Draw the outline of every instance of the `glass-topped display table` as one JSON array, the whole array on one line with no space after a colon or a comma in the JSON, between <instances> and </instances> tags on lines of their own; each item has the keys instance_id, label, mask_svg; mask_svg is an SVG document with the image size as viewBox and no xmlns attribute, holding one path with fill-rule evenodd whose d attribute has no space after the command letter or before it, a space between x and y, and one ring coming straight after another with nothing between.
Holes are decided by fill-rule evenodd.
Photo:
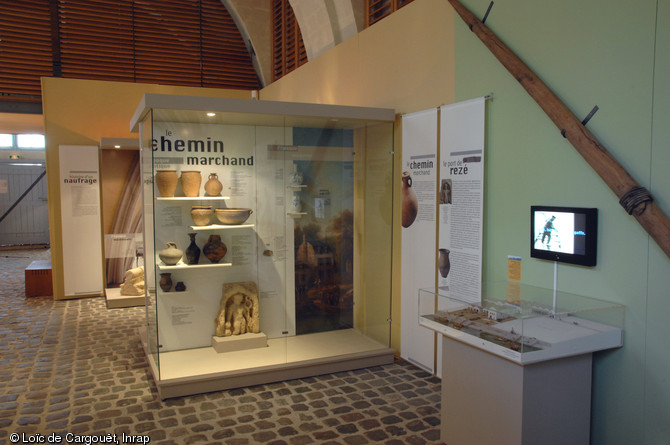
<instances>
[{"instance_id":1,"label":"glass-topped display table","mask_svg":"<svg viewBox=\"0 0 670 445\"><path fill-rule=\"evenodd\" d=\"M438 288L419 290L419 324L442 334L442 440L450 445L504 443L527 444L588 444L590 431L590 409L592 353L622 346L624 307L618 304L518 283L483 283L481 305L459 300L458 296Z\"/></svg>"}]
</instances>

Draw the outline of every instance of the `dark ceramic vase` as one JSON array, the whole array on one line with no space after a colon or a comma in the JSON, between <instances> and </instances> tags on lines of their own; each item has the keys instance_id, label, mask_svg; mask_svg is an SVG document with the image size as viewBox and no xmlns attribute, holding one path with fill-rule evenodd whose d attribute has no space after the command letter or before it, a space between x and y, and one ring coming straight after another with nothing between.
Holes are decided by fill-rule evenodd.
<instances>
[{"instance_id":1,"label":"dark ceramic vase","mask_svg":"<svg viewBox=\"0 0 670 445\"><path fill-rule=\"evenodd\" d=\"M402 220L401 218L402 227L406 228L410 226L416 218L418 211L418 199L416 193L412 187L412 179L408 171L402 172L402 185L401 196Z\"/></svg>"},{"instance_id":2,"label":"dark ceramic vase","mask_svg":"<svg viewBox=\"0 0 670 445\"><path fill-rule=\"evenodd\" d=\"M438 268L441 276L445 279L448 275L450 270L450 257L449 259L450 250L442 248L439 249Z\"/></svg>"},{"instance_id":3,"label":"dark ceramic vase","mask_svg":"<svg viewBox=\"0 0 670 445\"><path fill-rule=\"evenodd\" d=\"M172 286L171 274L169 273L160 273L161 277L159 283L159 285L164 292L168 292L171 290Z\"/></svg>"},{"instance_id":4,"label":"dark ceramic vase","mask_svg":"<svg viewBox=\"0 0 670 445\"><path fill-rule=\"evenodd\" d=\"M227 247L221 240L220 235L210 235L207 243L203 247L203 254L213 263L217 263L224 257L227 252Z\"/></svg>"},{"instance_id":5,"label":"dark ceramic vase","mask_svg":"<svg viewBox=\"0 0 670 445\"><path fill-rule=\"evenodd\" d=\"M182 292L186 290L185 284L181 281L177 283L175 287L175 291L180 292Z\"/></svg>"},{"instance_id":6,"label":"dark ceramic vase","mask_svg":"<svg viewBox=\"0 0 670 445\"><path fill-rule=\"evenodd\" d=\"M197 245L195 241L196 233L189 233L190 241L190 245L186 248L185 253L186 260L187 264L192 265L198 264L200 256L201 250Z\"/></svg>"}]
</instances>

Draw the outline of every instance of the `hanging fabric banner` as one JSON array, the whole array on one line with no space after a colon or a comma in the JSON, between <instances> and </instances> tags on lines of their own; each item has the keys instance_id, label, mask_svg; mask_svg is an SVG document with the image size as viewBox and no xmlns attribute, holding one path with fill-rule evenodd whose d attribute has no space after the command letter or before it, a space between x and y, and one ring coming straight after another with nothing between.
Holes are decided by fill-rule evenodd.
<instances>
[{"instance_id":1,"label":"hanging fabric banner","mask_svg":"<svg viewBox=\"0 0 670 445\"><path fill-rule=\"evenodd\" d=\"M483 213L485 104L485 97L475 99L441 107L440 126L440 146L439 221L439 238L437 254L438 270L438 286L440 291L459 299L478 304L481 303Z\"/></svg>"},{"instance_id":2,"label":"hanging fabric banner","mask_svg":"<svg viewBox=\"0 0 670 445\"><path fill-rule=\"evenodd\" d=\"M434 372L434 332L419 325L419 309L418 290L423 287L433 287L435 282L435 263L433 253L436 247L436 218L437 144L437 108L406 115L402 117L402 161L403 169L402 178L398 178L402 204L402 237L401 308L402 312L401 356L430 372ZM431 307L421 308L424 313L434 313L434 303Z\"/></svg>"}]
</instances>

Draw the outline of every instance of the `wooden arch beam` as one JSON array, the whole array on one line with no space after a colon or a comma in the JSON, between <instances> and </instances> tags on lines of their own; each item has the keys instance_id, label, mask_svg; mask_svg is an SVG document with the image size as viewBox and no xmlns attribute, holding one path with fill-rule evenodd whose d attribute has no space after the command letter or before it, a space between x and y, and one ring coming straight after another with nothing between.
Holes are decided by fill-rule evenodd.
<instances>
[{"instance_id":1,"label":"wooden arch beam","mask_svg":"<svg viewBox=\"0 0 670 445\"><path fill-rule=\"evenodd\" d=\"M582 123L554 93L493 33L475 16L457 0L448 0L462 19L476 35L537 103L558 128L564 136L618 197L621 204L629 214L632 214L670 259L670 220L655 203L648 191L639 185L599 142Z\"/></svg>"}]
</instances>

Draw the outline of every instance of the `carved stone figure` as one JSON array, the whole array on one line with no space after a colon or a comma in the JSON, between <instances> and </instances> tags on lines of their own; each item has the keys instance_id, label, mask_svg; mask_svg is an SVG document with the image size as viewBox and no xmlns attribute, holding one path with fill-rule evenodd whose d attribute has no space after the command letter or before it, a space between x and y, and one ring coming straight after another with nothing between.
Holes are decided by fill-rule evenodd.
<instances>
[{"instance_id":1,"label":"carved stone figure","mask_svg":"<svg viewBox=\"0 0 670 445\"><path fill-rule=\"evenodd\" d=\"M144 295L145 287L144 269L145 268L141 267L126 270L124 282L121 287L120 294L126 296L137 296Z\"/></svg>"},{"instance_id":2,"label":"carved stone figure","mask_svg":"<svg viewBox=\"0 0 670 445\"><path fill-rule=\"evenodd\" d=\"M219 312L215 320L216 330L216 336L222 337L247 333L260 333L259 318L259 305L257 288L255 282L237 282L235 283L224 283Z\"/></svg>"}]
</instances>

